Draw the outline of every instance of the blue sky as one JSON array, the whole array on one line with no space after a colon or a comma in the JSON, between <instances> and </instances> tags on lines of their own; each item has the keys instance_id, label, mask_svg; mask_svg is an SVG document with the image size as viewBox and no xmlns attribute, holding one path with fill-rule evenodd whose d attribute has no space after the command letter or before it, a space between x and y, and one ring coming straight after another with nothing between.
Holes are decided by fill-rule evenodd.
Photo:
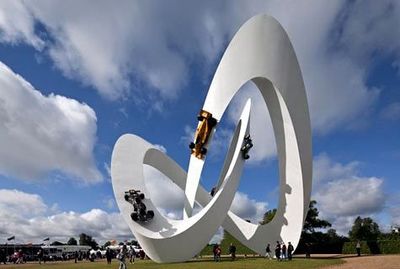
<instances>
[{"instance_id":1,"label":"blue sky","mask_svg":"<svg viewBox=\"0 0 400 269\"><path fill-rule=\"evenodd\" d=\"M392 225L400 225L400 169L400 90L400 4L396 1L282 1L204 1L200 3L184 1L122 1L117 4L110 1L82 2L42 1L30 2L5 0L0 3L0 239L16 234L18 240L38 240L48 236L62 240L86 231L100 241L129 238L131 234L119 214L114 201L109 173L110 158L115 141L124 133L134 133L157 145L186 169L189 158L188 143L196 125L196 116L204 101L211 80L223 52L233 35L246 20L259 13L267 13L277 18L287 31L295 49L303 73L310 109L313 133L314 179L312 197L317 200L321 215L333 223L333 227L343 234L347 233L356 216L372 216L385 231ZM275 143L270 122L261 116L266 110L253 86L249 82L235 98L219 125L212 150L209 154L201 184L210 189L216 180L238 113L247 97L253 97L252 128L255 144L232 208L238 214L253 221L259 220L264 212L276 206L278 181ZM172 217L180 217L183 194L156 171L148 169L149 187L162 186L162 191L151 187L151 196L165 213Z\"/></svg>"}]
</instances>

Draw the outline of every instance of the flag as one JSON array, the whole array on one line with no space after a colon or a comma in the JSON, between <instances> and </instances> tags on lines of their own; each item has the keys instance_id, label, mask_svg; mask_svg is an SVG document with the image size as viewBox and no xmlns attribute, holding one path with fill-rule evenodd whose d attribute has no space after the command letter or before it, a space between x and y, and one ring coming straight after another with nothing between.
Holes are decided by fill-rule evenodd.
<instances>
[{"instance_id":1,"label":"flag","mask_svg":"<svg viewBox=\"0 0 400 269\"><path fill-rule=\"evenodd\" d=\"M48 236L47 238L43 239L43 241L49 241L50 239Z\"/></svg>"},{"instance_id":2,"label":"flag","mask_svg":"<svg viewBox=\"0 0 400 269\"><path fill-rule=\"evenodd\" d=\"M15 238L15 236L14 236L7 238L8 241L16 239Z\"/></svg>"}]
</instances>

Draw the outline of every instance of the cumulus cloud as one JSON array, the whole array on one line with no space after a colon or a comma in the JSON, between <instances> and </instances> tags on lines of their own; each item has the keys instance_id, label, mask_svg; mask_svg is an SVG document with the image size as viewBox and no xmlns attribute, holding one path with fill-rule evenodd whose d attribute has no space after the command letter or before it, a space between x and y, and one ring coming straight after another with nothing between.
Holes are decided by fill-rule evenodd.
<instances>
[{"instance_id":1,"label":"cumulus cloud","mask_svg":"<svg viewBox=\"0 0 400 269\"><path fill-rule=\"evenodd\" d=\"M365 178L360 178L353 176L352 178L348 178L336 180L333 182L329 182L326 186L321 188L314 196L316 200L320 202L321 207L324 211L334 215L340 215L344 216L353 215L365 215L381 211L385 203L385 197L382 186L383 180L375 177Z\"/></svg>"},{"instance_id":2,"label":"cumulus cloud","mask_svg":"<svg viewBox=\"0 0 400 269\"><path fill-rule=\"evenodd\" d=\"M33 16L26 8L23 2L19 1L6 1L0 1L0 41L2 42L14 44L23 43L27 43L40 50L43 47L44 43L35 33L34 25L33 20L34 20Z\"/></svg>"},{"instance_id":3,"label":"cumulus cloud","mask_svg":"<svg viewBox=\"0 0 400 269\"><path fill-rule=\"evenodd\" d=\"M315 185L324 181L332 181L338 178L352 177L353 175L358 173L360 163L356 161L351 162L347 164L343 164L334 162L326 153L321 153L314 158L313 165L313 184Z\"/></svg>"},{"instance_id":4,"label":"cumulus cloud","mask_svg":"<svg viewBox=\"0 0 400 269\"><path fill-rule=\"evenodd\" d=\"M203 76L209 76L213 65L236 30L250 17L261 12L266 12L276 17L287 30L296 50L304 76L309 99L313 126L318 132L325 133L343 124L349 124L351 120L367 112L376 99L378 91L366 85L367 70L365 66L353 60L362 43L353 42L354 31L361 31L357 36L368 38L369 51L377 48L384 49L388 42L375 43L376 40L386 40L387 29L392 29L398 14L398 9L394 9L386 16L387 6L391 4L398 6L394 1L385 1L384 7L368 9L368 14L377 13L375 17L371 18L357 8L347 8L345 1L317 2L310 6L300 2L281 1L277 2L253 1L253 3L224 1L203 3L192 2L184 3L173 2L163 3L151 1L142 2L122 1L117 4L99 0L94 6L90 1L84 1L77 4L49 1L36 3L12 1L2 1L3 9L16 9L14 13L4 12L0 27L2 31L3 40L25 42L29 44L45 42L46 51L58 68L67 76L78 80L97 89L102 95L112 99L124 97L135 87L134 94L139 97L156 95L165 98L174 98L187 83L191 75L189 71L193 63L199 63L203 68ZM374 27L373 34L367 29L352 25L369 25L374 18L379 20L379 27ZM49 36L36 34L33 30L36 22L43 24ZM332 46L334 28L338 22L342 22L344 31L335 35L335 42ZM145 94L136 86L143 83L148 86ZM389 35L394 44L398 44L398 35ZM270 150L263 153L264 158L271 156ZM25 24L11 24L17 19ZM373 1L369 1L369 5L380 6ZM397 50L397 46L393 46L392 51ZM369 53L364 53L364 59ZM12 35L19 32L24 34Z\"/></svg>"},{"instance_id":5,"label":"cumulus cloud","mask_svg":"<svg viewBox=\"0 0 400 269\"><path fill-rule=\"evenodd\" d=\"M100 182L102 178L94 163L93 150L96 139L96 114L88 105L63 96L52 94L44 96L23 78L14 72L0 61L0 174L25 179L37 179L53 171L59 171L89 183Z\"/></svg>"},{"instance_id":6,"label":"cumulus cloud","mask_svg":"<svg viewBox=\"0 0 400 269\"><path fill-rule=\"evenodd\" d=\"M357 161L346 164L337 163L333 161L325 154L321 154L314 159L314 174L317 178L314 182L314 186L312 198L318 202L317 206L321 213L321 217L329 220L338 231L343 234L347 234L357 216L371 216L380 212L384 209L386 198L383 188L383 179L374 177L359 176L358 165Z\"/></svg>"},{"instance_id":7,"label":"cumulus cloud","mask_svg":"<svg viewBox=\"0 0 400 269\"><path fill-rule=\"evenodd\" d=\"M377 2L372 0L366 1L361 1L357 0L348 4L341 14L340 20L343 25L337 33L338 42L342 49L348 53L355 60L361 64L365 64L371 57L374 58L381 56L392 56L392 63L393 67L398 68L398 63L400 59L400 29L397 27L400 23L400 2L393 0L385 0Z\"/></svg>"},{"instance_id":8,"label":"cumulus cloud","mask_svg":"<svg viewBox=\"0 0 400 269\"><path fill-rule=\"evenodd\" d=\"M3 33L3 39L9 42L24 41L31 45L36 39L45 44L46 51L53 61L56 67L62 71L65 76L76 79L95 88L104 96L111 99L121 98L128 94L129 90L144 83L150 90L144 94L139 89L135 92L136 96L144 97L153 94L166 98L173 98L187 83L190 76L188 71L195 55L202 60L198 62L211 63L220 52L223 43L226 37L228 17L220 18L219 10L223 9L231 15L239 11L225 3L216 3L210 2L208 6L195 2L182 3L177 1L166 3L155 1L138 2L121 1L117 4L106 1L98 1L95 6L91 1L82 1L77 5L69 3L48 1L32 3L28 2L14 4L6 0L2 5L4 10L13 8L16 12L4 12L0 27ZM39 22L44 26L46 34L34 34L34 25ZM12 29L9 25L15 21L24 21L24 25L15 24ZM14 36L18 31L24 34Z\"/></svg>"},{"instance_id":9,"label":"cumulus cloud","mask_svg":"<svg viewBox=\"0 0 400 269\"><path fill-rule=\"evenodd\" d=\"M253 223L257 223L262 220L264 213L266 213L268 209L267 206L268 204L264 202L259 202L253 199L250 199L247 194L242 193L238 191L235 195L232 205L230 209L231 211L239 216L244 219L249 220Z\"/></svg>"},{"instance_id":10,"label":"cumulus cloud","mask_svg":"<svg viewBox=\"0 0 400 269\"><path fill-rule=\"evenodd\" d=\"M0 189L0 231L4 236L15 235L18 241L41 241L44 237L49 237L53 240L67 241L69 237L76 237L81 233L85 233L91 235L100 242L104 242L111 239L124 239L131 238L132 234L122 217L119 213L108 213L100 209L93 209L87 212L82 213L70 211L54 213L53 206L49 206L45 204L40 196L36 194L27 193L16 190Z\"/></svg>"}]
</instances>

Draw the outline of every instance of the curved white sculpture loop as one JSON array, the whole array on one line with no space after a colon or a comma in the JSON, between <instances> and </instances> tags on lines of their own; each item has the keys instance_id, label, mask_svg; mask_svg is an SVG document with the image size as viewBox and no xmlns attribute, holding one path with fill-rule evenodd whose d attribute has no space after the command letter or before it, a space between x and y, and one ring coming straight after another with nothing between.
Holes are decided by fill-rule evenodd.
<instances>
[{"instance_id":1,"label":"curved white sculpture loop","mask_svg":"<svg viewBox=\"0 0 400 269\"><path fill-rule=\"evenodd\" d=\"M130 134L121 136L115 145L112 156L111 169L114 193L121 212L134 235L150 258L158 262L175 262L187 260L196 255L209 241L221 225L244 244L258 253L265 253L265 245L277 241L291 242L296 247L299 240L310 197L312 172L311 131L306 95L300 69L293 48L285 31L275 19L266 15L260 15L252 18L243 25L231 41L218 67L206 98L203 109L211 113L219 121L234 95L245 82L252 80L261 92L270 113L275 135L279 160L280 192L279 206L276 215L270 223L261 226L247 222L229 211L238 185L244 163L240 150L244 136L249 133L251 101L247 101L235 130L221 174L218 191L213 197L198 184L205 159L201 159L191 156L188 174L171 159L142 138ZM138 189L147 194L143 172L143 164L149 165L159 170L185 191L186 197L183 220L172 220L162 215L148 198L143 200L148 209L154 210L155 214L154 219L148 222L133 222L130 217L132 206L124 200L124 192L130 189ZM203 207L200 212L192 216L192 210L195 200ZM210 136L208 145L212 144Z\"/></svg>"}]
</instances>

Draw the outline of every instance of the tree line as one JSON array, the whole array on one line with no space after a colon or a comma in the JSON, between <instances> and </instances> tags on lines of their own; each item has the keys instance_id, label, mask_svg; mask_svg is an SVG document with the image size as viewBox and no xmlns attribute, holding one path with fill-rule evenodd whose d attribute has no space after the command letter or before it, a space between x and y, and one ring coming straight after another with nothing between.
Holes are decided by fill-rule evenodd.
<instances>
[{"instance_id":1,"label":"tree line","mask_svg":"<svg viewBox=\"0 0 400 269\"><path fill-rule=\"evenodd\" d=\"M351 241L366 241L389 240L400 240L400 235L393 232L385 233L380 230L378 225L372 218L368 217L364 218L360 216L356 217L352 226L347 236L338 235L336 230L332 228L332 225L329 221L319 218L319 211L316 206L318 202L311 200L308 211L304 224L298 248L299 253L304 252L306 244L312 245L314 251L321 251L321 253L340 253L344 243ZM260 222L261 225L267 224L272 220L276 213L277 209L271 209L264 214L263 218Z\"/></svg>"}]
</instances>

